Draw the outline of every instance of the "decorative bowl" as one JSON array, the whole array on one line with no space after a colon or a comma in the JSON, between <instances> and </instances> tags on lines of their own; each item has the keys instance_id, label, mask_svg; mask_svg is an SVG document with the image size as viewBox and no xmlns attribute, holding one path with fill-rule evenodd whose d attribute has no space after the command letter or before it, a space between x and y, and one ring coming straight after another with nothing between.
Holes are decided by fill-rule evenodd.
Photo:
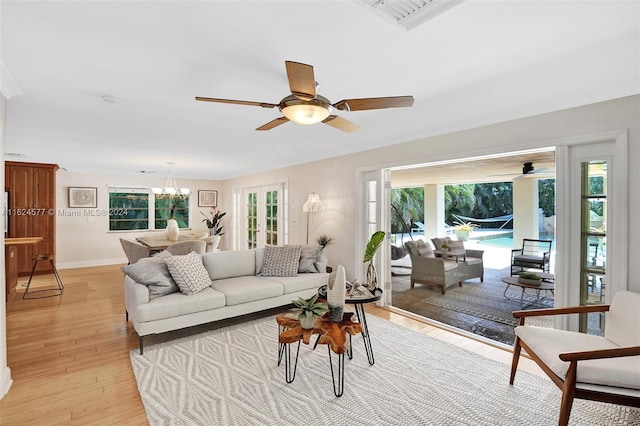
<instances>
[{"instance_id":1,"label":"decorative bowl","mask_svg":"<svg viewBox=\"0 0 640 426\"><path fill-rule=\"evenodd\" d=\"M537 280L535 279L530 279L519 277L518 278L518 282L523 284L532 285L541 285L542 281L541 279Z\"/></svg>"}]
</instances>

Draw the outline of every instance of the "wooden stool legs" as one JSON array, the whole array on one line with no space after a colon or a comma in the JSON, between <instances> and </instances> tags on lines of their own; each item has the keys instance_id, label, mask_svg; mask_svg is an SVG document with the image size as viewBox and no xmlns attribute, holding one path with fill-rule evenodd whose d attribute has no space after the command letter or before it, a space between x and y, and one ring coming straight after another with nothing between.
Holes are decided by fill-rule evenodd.
<instances>
[{"instance_id":1,"label":"wooden stool legs","mask_svg":"<svg viewBox=\"0 0 640 426\"><path fill-rule=\"evenodd\" d=\"M27 300L34 299L38 299L59 296L63 294L64 290L63 284L53 261L54 257L53 255L37 255L32 258L33 262L32 270L23 295L23 299ZM36 268L39 261L48 261L50 262L58 287L56 288L50 288L30 291L30 285ZM49 293L44 295L32 296L37 293Z\"/></svg>"}]
</instances>

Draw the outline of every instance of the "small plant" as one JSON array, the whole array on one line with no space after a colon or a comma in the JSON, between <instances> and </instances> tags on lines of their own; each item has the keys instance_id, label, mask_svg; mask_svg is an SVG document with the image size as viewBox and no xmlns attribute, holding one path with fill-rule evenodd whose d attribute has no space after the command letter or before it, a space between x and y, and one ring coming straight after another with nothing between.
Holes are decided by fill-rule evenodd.
<instances>
[{"instance_id":1,"label":"small plant","mask_svg":"<svg viewBox=\"0 0 640 426\"><path fill-rule=\"evenodd\" d=\"M328 305L325 303L317 302L318 296L317 294L307 300L301 297L293 301L295 308L292 309L292 311L299 312L298 319L309 318L322 317L328 310Z\"/></svg>"},{"instance_id":2,"label":"small plant","mask_svg":"<svg viewBox=\"0 0 640 426\"><path fill-rule=\"evenodd\" d=\"M478 225L470 222L462 223L464 222L456 222L458 221L454 222L455 226L454 227L456 231L465 231L472 232L474 228L478 227Z\"/></svg>"},{"instance_id":3,"label":"small plant","mask_svg":"<svg viewBox=\"0 0 640 426\"><path fill-rule=\"evenodd\" d=\"M206 223L206 224L209 229L213 229L213 235L225 235L222 231L224 227L221 224L221 220L226 214L226 212L221 212L216 209L212 209L211 215L213 216L210 220L201 210L201 214L206 218L201 221Z\"/></svg>"},{"instance_id":4,"label":"small plant","mask_svg":"<svg viewBox=\"0 0 640 426\"><path fill-rule=\"evenodd\" d=\"M444 249L448 249L449 247L447 243L445 242L446 243L442 243L441 247Z\"/></svg>"},{"instance_id":5,"label":"small plant","mask_svg":"<svg viewBox=\"0 0 640 426\"><path fill-rule=\"evenodd\" d=\"M175 219L175 208L176 208L175 204L172 204L170 208L169 219Z\"/></svg>"},{"instance_id":6,"label":"small plant","mask_svg":"<svg viewBox=\"0 0 640 426\"><path fill-rule=\"evenodd\" d=\"M363 263L370 262L372 261L378 249L385 237L385 231L376 231L371 237L366 247L364 256Z\"/></svg>"},{"instance_id":7,"label":"small plant","mask_svg":"<svg viewBox=\"0 0 640 426\"><path fill-rule=\"evenodd\" d=\"M541 280L541 278L538 274L530 272L524 272L519 275L520 278L534 280Z\"/></svg>"},{"instance_id":8,"label":"small plant","mask_svg":"<svg viewBox=\"0 0 640 426\"><path fill-rule=\"evenodd\" d=\"M316 240L316 241L322 248L323 250L327 246L332 244L334 240L333 238L326 234L321 234Z\"/></svg>"}]
</instances>

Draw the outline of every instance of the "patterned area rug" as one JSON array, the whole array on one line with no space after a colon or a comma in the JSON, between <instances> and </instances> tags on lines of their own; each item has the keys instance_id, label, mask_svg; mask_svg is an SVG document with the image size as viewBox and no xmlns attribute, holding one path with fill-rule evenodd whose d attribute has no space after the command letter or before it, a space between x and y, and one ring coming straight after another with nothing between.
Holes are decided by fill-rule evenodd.
<instances>
[{"instance_id":1,"label":"patterned area rug","mask_svg":"<svg viewBox=\"0 0 640 426\"><path fill-rule=\"evenodd\" d=\"M520 302L521 288L511 285L506 293L507 298L503 295L506 284L499 286L476 282L464 282L462 287L452 287L448 289L445 295L437 294L424 299L423 302L488 320L515 327L518 323L517 319L513 317L512 312L516 310L553 307L553 295L547 291L541 291L541 298L537 302L534 290L528 290L524 297L525 308L521 308ZM552 326L552 319L542 317L527 319L528 324L543 326Z\"/></svg>"},{"instance_id":2,"label":"patterned area rug","mask_svg":"<svg viewBox=\"0 0 640 426\"><path fill-rule=\"evenodd\" d=\"M508 386L509 366L396 325L371 315L368 319L376 365L368 364L361 337L354 338L354 359L345 361L345 394L340 398L334 397L326 347L301 346L296 379L291 385L285 382L283 365L277 366L277 326L274 317L252 321L177 340L147 347L142 357L135 349L129 355L150 425L459 425L556 425L561 393L549 380L519 371L514 386ZM576 400L571 415L571 425L640 425L640 410L608 404Z\"/></svg>"}]
</instances>

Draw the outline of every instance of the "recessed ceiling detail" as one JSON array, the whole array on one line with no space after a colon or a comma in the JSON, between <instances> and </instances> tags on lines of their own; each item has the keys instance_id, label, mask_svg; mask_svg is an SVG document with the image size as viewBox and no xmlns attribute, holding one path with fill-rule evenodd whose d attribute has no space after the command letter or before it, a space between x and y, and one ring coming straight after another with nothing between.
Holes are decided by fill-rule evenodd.
<instances>
[{"instance_id":1,"label":"recessed ceiling detail","mask_svg":"<svg viewBox=\"0 0 640 426\"><path fill-rule=\"evenodd\" d=\"M397 27L408 31L423 23L463 1L464 0L357 0L355 1L363 6L386 21Z\"/></svg>"}]
</instances>

